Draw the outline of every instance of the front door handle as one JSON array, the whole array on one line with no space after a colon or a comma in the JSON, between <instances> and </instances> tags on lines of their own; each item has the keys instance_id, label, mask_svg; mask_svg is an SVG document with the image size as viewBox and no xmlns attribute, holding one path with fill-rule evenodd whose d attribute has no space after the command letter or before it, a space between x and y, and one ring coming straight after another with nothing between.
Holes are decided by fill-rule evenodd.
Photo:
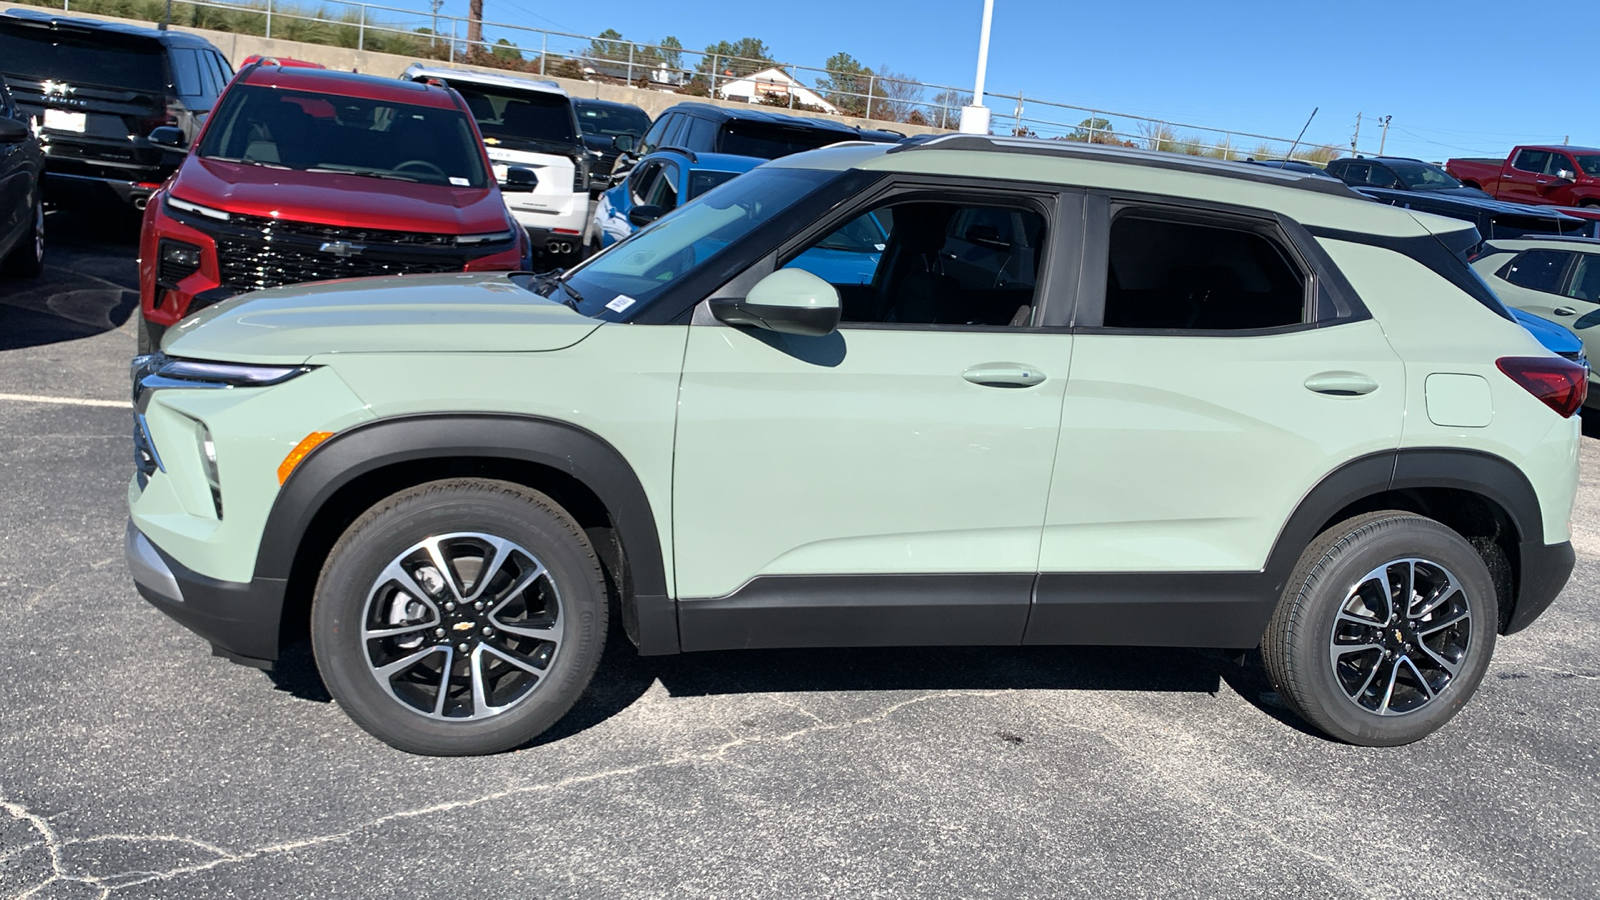
<instances>
[{"instance_id":1,"label":"front door handle","mask_svg":"<svg viewBox=\"0 0 1600 900\"><path fill-rule=\"evenodd\" d=\"M1571 316L1577 314L1577 310L1570 307L1560 307L1553 310L1554 314L1562 316Z\"/></svg>"},{"instance_id":2,"label":"front door handle","mask_svg":"<svg viewBox=\"0 0 1600 900\"><path fill-rule=\"evenodd\" d=\"M1003 362L997 362L977 365L967 369L961 374L964 379L979 386L1010 388L1035 386L1045 381L1047 377L1039 368L1023 364Z\"/></svg>"},{"instance_id":3,"label":"front door handle","mask_svg":"<svg viewBox=\"0 0 1600 900\"><path fill-rule=\"evenodd\" d=\"M1317 374L1305 379L1305 387L1314 392L1338 396L1351 396L1368 394L1376 390L1379 386L1377 382L1364 374L1347 371L1331 371Z\"/></svg>"}]
</instances>

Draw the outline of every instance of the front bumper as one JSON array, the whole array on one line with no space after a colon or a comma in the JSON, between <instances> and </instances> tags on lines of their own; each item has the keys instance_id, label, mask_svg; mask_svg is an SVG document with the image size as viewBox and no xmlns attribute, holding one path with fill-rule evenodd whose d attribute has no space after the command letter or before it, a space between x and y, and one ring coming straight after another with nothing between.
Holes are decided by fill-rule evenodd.
<instances>
[{"instance_id":1,"label":"front bumper","mask_svg":"<svg viewBox=\"0 0 1600 900\"><path fill-rule=\"evenodd\" d=\"M286 582L282 579L256 578L248 583L222 581L201 575L181 565L147 538L130 520L125 531L125 555L128 569L140 594L150 603L212 644L214 653L239 663L269 670L278 656Z\"/></svg>"}]
</instances>

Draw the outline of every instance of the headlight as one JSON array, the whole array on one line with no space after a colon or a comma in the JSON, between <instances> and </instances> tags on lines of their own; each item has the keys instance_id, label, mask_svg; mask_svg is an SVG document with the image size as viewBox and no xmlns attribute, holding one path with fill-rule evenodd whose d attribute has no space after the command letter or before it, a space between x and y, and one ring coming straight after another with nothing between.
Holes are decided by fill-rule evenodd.
<instances>
[{"instance_id":1,"label":"headlight","mask_svg":"<svg viewBox=\"0 0 1600 900\"><path fill-rule=\"evenodd\" d=\"M195 214L222 221L227 221L232 217L227 212L178 199L169 195L166 199L166 203L174 209Z\"/></svg>"},{"instance_id":2,"label":"headlight","mask_svg":"<svg viewBox=\"0 0 1600 900\"><path fill-rule=\"evenodd\" d=\"M482 244L495 243L509 240L512 236L512 232L507 230L498 232L463 235L457 236L455 240L458 246L472 246Z\"/></svg>"},{"instance_id":3,"label":"headlight","mask_svg":"<svg viewBox=\"0 0 1600 900\"><path fill-rule=\"evenodd\" d=\"M136 410L143 411L148 402L147 397L151 391L164 388L221 389L271 386L285 382L312 370L310 366L275 366L195 361L169 358L160 353L134 357L131 368L133 399Z\"/></svg>"}]
</instances>

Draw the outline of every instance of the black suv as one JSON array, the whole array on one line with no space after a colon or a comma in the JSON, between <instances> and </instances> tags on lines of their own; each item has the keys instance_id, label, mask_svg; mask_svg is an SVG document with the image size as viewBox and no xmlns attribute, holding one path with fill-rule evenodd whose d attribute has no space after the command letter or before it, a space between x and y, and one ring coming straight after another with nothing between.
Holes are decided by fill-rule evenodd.
<instances>
[{"instance_id":1,"label":"black suv","mask_svg":"<svg viewBox=\"0 0 1600 900\"><path fill-rule=\"evenodd\" d=\"M1327 167L1327 174L1340 179L1363 195L1387 204L1472 222L1484 239L1505 239L1531 235L1584 235L1589 227L1589 222L1551 209L1497 200L1481 190L1464 185L1440 167L1420 160L1400 157L1355 157L1332 160Z\"/></svg>"},{"instance_id":2,"label":"black suv","mask_svg":"<svg viewBox=\"0 0 1600 900\"><path fill-rule=\"evenodd\" d=\"M629 136L635 144L651 127L651 117L645 110L633 104L597 99L573 97L572 102L582 132L581 139L594 158L590 170L603 176L612 171L619 151L612 139L619 136ZM596 194L610 186L604 177L591 179L591 191Z\"/></svg>"},{"instance_id":3,"label":"black suv","mask_svg":"<svg viewBox=\"0 0 1600 900\"><path fill-rule=\"evenodd\" d=\"M701 152L721 153L769 160L843 141L863 140L862 132L858 129L835 121L782 114L758 109L729 109L702 103L680 103L663 112L642 139L636 143L619 136L615 144L620 153L612 171L612 184L645 155L665 147Z\"/></svg>"},{"instance_id":4,"label":"black suv","mask_svg":"<svg viewBox=\"0 0 1600 900\"><path fill-rule=\"evenodd\" d=\"M0 67L20 109L40 121L46 154L46 194L58 199L73 194L109 192L138 208L182 160L182 147L192 140L233 71L223 54L208 41L193 35L54 15L49 12L11 9L0 15Z\"/></svg>"}]
</instances>

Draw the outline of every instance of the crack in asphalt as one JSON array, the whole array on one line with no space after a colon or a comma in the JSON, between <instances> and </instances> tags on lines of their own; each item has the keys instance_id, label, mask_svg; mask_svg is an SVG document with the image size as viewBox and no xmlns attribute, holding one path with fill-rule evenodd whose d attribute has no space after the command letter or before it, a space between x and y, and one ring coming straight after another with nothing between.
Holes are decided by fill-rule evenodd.
<instances>
[{"instance_id":1,"label":"crack in asphalt","mask_svg":"<svg viewBox=\"0 0 1600 900\"><path fill-rule=\"evenodd\" d=\"M169 835L110 834L78 839L61 839L43 818L29 811L24 805L0 796L0 807L15 818L28 822L41 835L49 853L51 874L15 898L25 900L57 881L80 882L99 889L102 900L118 889L203 872L219 867L341 842L388 823L475 807L511 797L549 792L677 765L723 761L728 754L746 746L791 742L813 734L846 730L883 721L905 708L927 702L963 697L991 697L1016 692L1004 689L985 691L958 691L921 695L897 702L874 714L834 723L822 722L781 734L737 737L711 747L686 751L664 759L563 778L553 782L518 786L469 799L449 801L383 815L344 830L236 852L198 839ZM77 875L66 870L61 861L62 851L69 847L113 840L132 842L158 842L181 843L212 853L216 858L204 862L160 870L121 871L104 875Z\"/></svg>"}]
</instances>

